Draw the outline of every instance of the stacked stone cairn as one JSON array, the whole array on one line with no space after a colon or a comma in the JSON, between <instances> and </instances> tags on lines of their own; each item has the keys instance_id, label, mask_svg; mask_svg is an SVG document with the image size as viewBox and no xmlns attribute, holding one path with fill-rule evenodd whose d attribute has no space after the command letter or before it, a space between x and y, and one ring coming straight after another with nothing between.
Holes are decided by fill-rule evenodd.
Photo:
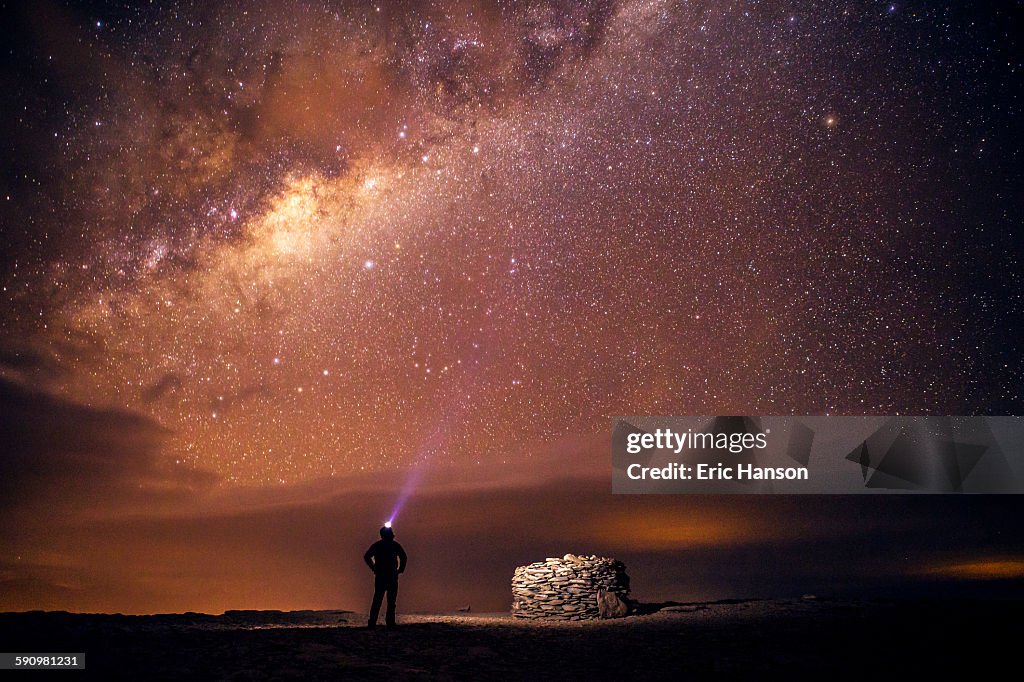
<instances>
[{"instance_id":1,"label":"stacked stone cairn","mask_svg":"<svg viewBox=\"0 0 1024 682\"><path fill-rule=\"evenodd\" d=\"M629 578L623 563L612 558L567 554L560 558L552 558L516 568L512 581L512 614L518 618L573 620L620 617L628 614L630 609L629 592Z\"/></svg>"}]
</instances>

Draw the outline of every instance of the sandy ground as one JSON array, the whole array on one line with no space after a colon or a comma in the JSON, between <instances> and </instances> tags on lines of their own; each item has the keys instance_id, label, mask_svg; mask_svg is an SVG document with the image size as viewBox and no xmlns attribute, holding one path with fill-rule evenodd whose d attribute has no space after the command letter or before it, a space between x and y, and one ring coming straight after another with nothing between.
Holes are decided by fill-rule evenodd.
<instances>
[{"instance_id":1,"label":"sandy ground","mask_svg":"<svg viewBox=\"0 0 1024 682\"><path fill-rule=\"evenodd\" d=\"M947 680L951 674L981 675L1001 661L1010 663L1012 649L1002 643L1022 615L1020 602L835 602L816 600L737 600L728 602L646 605L643 614L617 620L573 623L522 621L505 614L402 615L395 631L364 629L365 615L342 611L228 612L224 615L182 614L135 616L30 612L0 614L0 650L21 652L86 652L86 672L60 673L80 678L275 680L506 679L919 679L928 674Z\"/></svg>"}]
</instances>

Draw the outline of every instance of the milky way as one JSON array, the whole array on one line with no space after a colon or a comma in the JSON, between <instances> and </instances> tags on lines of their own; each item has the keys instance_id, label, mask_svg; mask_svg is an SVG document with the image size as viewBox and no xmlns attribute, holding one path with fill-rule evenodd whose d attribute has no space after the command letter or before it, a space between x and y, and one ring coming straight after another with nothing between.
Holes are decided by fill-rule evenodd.
<instances>
[{"instance_id":1,"label":"milky way","mask_svg":"<svg viewBox=\"0 0 1024 682\"><path fill-rule=\"evenodd\" d=\"M270 483L405 466L427 459L463 465L516 459L519 448L573 434L603 432L615 414L999 413L1023 408L1016 323L1021 321L1018 189L1019 58L1011 20L906 3L463 2L354 2L174 3L134 10L46 5L10 17L5 58L1 367L3 380L90 406L127 409L150 416L166 429L161 452L168 465L213 470L224 482Z\"/></svg>"}]
</instances>

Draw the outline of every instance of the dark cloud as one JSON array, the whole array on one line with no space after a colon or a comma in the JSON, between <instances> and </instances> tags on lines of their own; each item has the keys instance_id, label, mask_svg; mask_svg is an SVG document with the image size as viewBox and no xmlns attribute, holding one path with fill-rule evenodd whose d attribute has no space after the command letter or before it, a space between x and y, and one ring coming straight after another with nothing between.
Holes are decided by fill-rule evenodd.
<instances>
[{"instance_id":1,"label":"dark cloud","mask_svg":"<svg viewBox=\"0 0 1024 682\"><path fill-rule=\"evenodd\" d=\"M183 384L181 376L176 373L167 373L157 381L145 389L142 395L144 403L151 403L181 388Z\"/></svg>"},{"instance_id":2,"label":"dark cloud","mask_svg":"<svg viewBox=\"0 0 1024 682\"><path fill-rule=\"evenodd\" d=\"M949 578L1010 574L1002 566L1018 566L1022 539L1013 509L1021 505L1005 497L899 496L610 496L606 473L592 469L597 439L582 439L536 450L530 469L489 464L472 471L442 466L428 472L395 522L398 535L412 559L402 587L404 610L449 610L469 604L479 611L507 609L508 583L514 566L569 552L613 555L627 562L637 599L686 601L741 596L853 595L890 594L908 590L949 592ZM194 477L163 477L178 493L159 502L153 490L141 495L138 486L150 487L156 474L147 447L163 435L160 428L135 415L71 405L3 383L3 406L22 405L20 414L3 422L4 435L20 433L18 445L33 454L34 496L4 496L11 504L0 527L7 549L0 563L0 582L7 596L1 607L142 612L197 610L217 612L233 608L364 608L370 579L360 558L403 483L405 475L374 473L272 488L205 488ZM12 428L12 423L55 410L69 443L43 435L54 423L43 420L36 429ZM5 451L4 480L13 472L26 490L26 458L13 468ZM935 566L969 566L936 573ZM106 495L93 495L97 484L107 487Z\"/></svg>"},{"instance_id":3,"label":"dark cloud","mask_svg":"<svg viewBox=\"0 0 1024 682\"><path fill-rule=\"evenodd\" d=\"M402 583L403 610L449 610L469 604L477 611L508 609L508 583L514 566L569 552L607 554L625 560L633 579L634 596L647 601L684 601L742 596L850 595L860 597L920 590L947 594L951 585L918 578L938 563L1017 552L1022 538L1004 498L934 496L800 496L609 496L609 480L600 475L547 476L532 477L513 467L487 466L476 472L438 468L424 480L396 521L398 537L410 554L410 568ZM0 568L0 578L9 596L3 607L141 612L197 610L217 612L232 608L365 608L372 579L360 560L403 480L378 474L263 489L225 489L160 509L148 504L99 513L60 514L48 520L45 546L37 538L14 541ZM540 460L558 460L559 454L549 450Z\"/></svg>"},{"instance_id":4,"label":"dark cloud","mask_svg":"<svg viewBox=\"0 0 1024 682\"><path fill-rule=\"evenodd\" d=\"M60 364L53 356L31 347L25 346L14 346L7 348L0 348L0 369L5 369L18 375L36 384L44 384L67 373L67 369Z\"/></svg>"},{"instance_id":5,"label":"dark cloud","mask_svg":"<svg viewBox=\"0 0 1024 682\"><path fill-rule=\"evenodd\" d=\"M52 505L71 508L90 503L118 504L130 501L139 503L149 495L160 497L204 488L214 480L210 475L167 465L158 455L158 448L170 432L145 415L125 410L96 408L64 399L5 380L0 380L0 498L7 511L40 511ZM13 522L10 517L3 530L9 532Z\"/></svg>"}]
</instances>

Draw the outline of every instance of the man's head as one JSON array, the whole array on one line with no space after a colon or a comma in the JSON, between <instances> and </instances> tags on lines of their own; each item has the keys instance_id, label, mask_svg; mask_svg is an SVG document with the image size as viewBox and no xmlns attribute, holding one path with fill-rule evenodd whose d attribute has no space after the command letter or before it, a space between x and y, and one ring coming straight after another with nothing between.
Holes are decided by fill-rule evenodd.
<instances>
[{"instance_id":1,"label":"man's head","mask_svg":"<svg viewBox=\"0 0 1024 682\"><path fill-rule=\"evenodd\" d=\"M392 528L388 525L380 528L380 535L382 539L390 540L394 538L394 532Z\"/></svg>"}]
</instances>

